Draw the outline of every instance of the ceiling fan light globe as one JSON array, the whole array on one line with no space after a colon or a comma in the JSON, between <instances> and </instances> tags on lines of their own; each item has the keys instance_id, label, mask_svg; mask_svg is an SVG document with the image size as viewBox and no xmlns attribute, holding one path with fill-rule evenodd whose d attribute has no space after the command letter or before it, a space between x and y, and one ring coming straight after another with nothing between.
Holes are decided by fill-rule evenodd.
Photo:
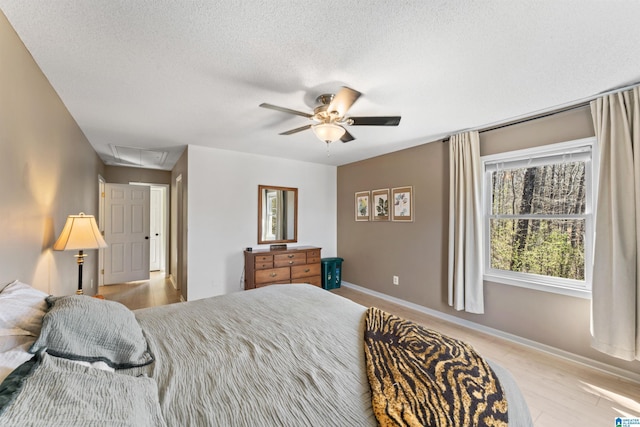
<instances>
[{"instance_id":1,"label":"ceiling fan light globe","mask_svg":"<svg viewBox=\"0 0 640 427\"><path fill-rule=\"evenodd\" d=\"M328 143L334 142L339 140L345 134L346 130L340 126L334 124L328 123L320 123L322 124L313 125L312 129L315 135L322 141Z\"/></svg>"}]
</instances>

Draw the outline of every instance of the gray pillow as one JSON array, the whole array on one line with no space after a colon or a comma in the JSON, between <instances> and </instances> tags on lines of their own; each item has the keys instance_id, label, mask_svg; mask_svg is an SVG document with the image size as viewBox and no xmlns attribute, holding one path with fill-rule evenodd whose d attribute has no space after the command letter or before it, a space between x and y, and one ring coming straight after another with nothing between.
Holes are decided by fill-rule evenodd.
<instances>
[{"instance_id":1,"label":"gray pillow","mask_svg":"<svg viewBox=\"0 0 640 427\"><path fill-rule=\"evenodd\" d=\"M121 369L147 365L154 360L148 349L148 345L141 329L133 313L123 305L117 302L98 299L82 295L74 295L63 297L50 297L46 299L51 308L44 317L40 335L29 351L34 354L42 350L52 355L69 359L93 362L102 361L114 368Z\"/></svg>"}]
</instances>

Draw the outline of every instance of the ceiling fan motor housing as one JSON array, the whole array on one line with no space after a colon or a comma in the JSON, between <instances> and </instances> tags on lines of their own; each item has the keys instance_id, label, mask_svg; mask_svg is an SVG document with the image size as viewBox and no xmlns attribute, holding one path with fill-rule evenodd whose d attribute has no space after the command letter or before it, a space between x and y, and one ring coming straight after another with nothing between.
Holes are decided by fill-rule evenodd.
<instances>
[{"instance_id":1,"label":"ceiling fan motor housing","mask_svg":"<svg viewBox=\"0 0 640 427\"><path fill-rule=\"evenodd\" d=\"M316 98L316 101L319 105L314 110L313 119L321 123L330 123L335 121L340 118L340 113L337 111L327 111L331 103L336 96L333 94L322 94Z\"/></svg>"}]
</instances>

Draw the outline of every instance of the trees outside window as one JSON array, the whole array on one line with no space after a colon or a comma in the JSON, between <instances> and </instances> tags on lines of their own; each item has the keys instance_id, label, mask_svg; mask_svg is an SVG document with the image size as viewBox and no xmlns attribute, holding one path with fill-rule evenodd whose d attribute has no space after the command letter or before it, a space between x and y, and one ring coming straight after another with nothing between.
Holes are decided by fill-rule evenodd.
<instances>
[{"instance_id":1,"label":"trees outside window","mask_svg":"<svg viewBox=\"0 0 640 427\"><path fill-rule=\"evenodd\" d=\"M592 156L594 139L588 139L483 157L484 172L485 266L485 279L495 281L548 290L567 289L586 292L590 291L591 259L593 243L592 210L593 186Z\"/></svg>"}]
</instances>

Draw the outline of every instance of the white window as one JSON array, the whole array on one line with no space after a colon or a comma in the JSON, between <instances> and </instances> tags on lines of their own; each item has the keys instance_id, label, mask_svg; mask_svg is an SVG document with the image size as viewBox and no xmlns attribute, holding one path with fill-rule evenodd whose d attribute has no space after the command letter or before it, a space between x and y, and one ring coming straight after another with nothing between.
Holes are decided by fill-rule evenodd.
<instances>
[{"instance_id":1,"label":"white window","mask_svg":"<svg viewBox=\"0 0 640 427\"><path fill-rule=\"evenodd\" d=\"M594 236L593 221L594 170L595 138L579 140L481 157L484 169L483 192L485 258L484 263L484 280L590 298L592 257Z\"/></svg>"},{"instance_id":2,"label":"white window","mask_svg":"<svg viewBox=\"0 0 640 427\"><path fill-rule=\"evenodd\" d=\"M267 205L267 217L266 221L267 225L266 230L266 240L274 240L280 238L276 235L277 233L278 203L277 190L267 190L266 197Z\"/></svg>"}]
</instances>

